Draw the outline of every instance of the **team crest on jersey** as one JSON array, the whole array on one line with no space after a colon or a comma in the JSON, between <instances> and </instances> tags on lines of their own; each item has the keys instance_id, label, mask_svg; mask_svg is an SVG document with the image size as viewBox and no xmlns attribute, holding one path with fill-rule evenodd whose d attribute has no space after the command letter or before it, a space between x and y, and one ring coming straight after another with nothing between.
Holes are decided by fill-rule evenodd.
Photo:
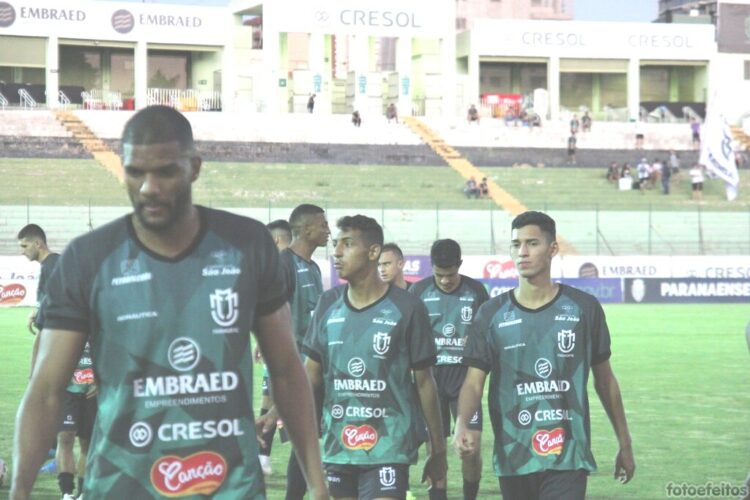
<instances>
[{"instance_id":1,"label":"team crest on jersey","mask_svg":"<svg viewBox=\"0 0 750 500\"><path fill-rule=\"evenodd\" d=\"M562 330L558 332L558 338L557 340L558 348L561 352L566 354L571 352L575 346L575 332L571 330Z\"/></svg>"},{"instance_id":2,"label":"team crest on jersey","mask_svg":"<svg viewBox=\"0 0 750 500\"><path fill-rule=\"evenodd\" d=\"M473 311L472 307L468 306L465 306L461 308L461 317L462 321L466 322L470 322L472 319L473 315Z\"/></svg>"},{"instance_id":3,"label":"team crest on jersey","mask_svg":"<svg viewBox=\"0 0 750 500\"><path fill-rule=\"evenodd\" d=\"M202 451L183 458L173 455L163 457L156 461L151 468L150 476L152 485L161 495L169 497L179 497L197 495L210 495L220 488L227 475L227 463L223 456L212 451Z\"/></svg>"},{"instance_id":4,"label":"team crest on jersey","mask_svg":"<svg viewBox=\"0 0 750 500\"><path fill-rule=\"evenodd\" d=\"M223 290L216 290L210 297L211 315L216 324L222 327L228 327L233 325L237 320L239 312L239 298L237 293L228 288Z\"/></svg>"},{"instance_id":5,"label":"team crest on jersey","mask_svg":"<svg viewBox=\"0 0 750 500\"><path fill-rule=\"evenodd\" d=\"M388 352L390 347L391 337L389 332L377 332L373 337L373 348L376 354L383 356Z\"/></svg>"},{"instance_id":6,"label":"team crest on jersey","mask_svg":"<svg viewBox=\"0 0 750 500\"><path fill-rule=\"evenodd\" d=\"M395 486L396 480L396 472L395 467L388 466L384 467L379 470L379 480L381 484L384 488L391 488Z\"/></svg>"}]
</instances>

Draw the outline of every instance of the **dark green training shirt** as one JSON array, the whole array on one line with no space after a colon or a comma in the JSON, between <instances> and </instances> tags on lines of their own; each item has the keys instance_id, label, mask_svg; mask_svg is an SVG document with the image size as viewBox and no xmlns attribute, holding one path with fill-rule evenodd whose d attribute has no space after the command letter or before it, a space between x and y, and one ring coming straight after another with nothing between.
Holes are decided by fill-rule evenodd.
<instances>
[{"instance_id":1,"label":"dark green training shirt","mask_svg":"<svg viewBox=\"0 0 750 500\"><path fill-rule=\"evenodd\" d=\"M323 432L323 459L324 463L366 465L415 463L419 439L421 407L412 376L412 369L422 369L435 364L435 350L425 306L414 296L395 286L390 286L383 298L364 309L356 310L348 301L346 284L323 294L315 311L310 329L305 339L305 354L322 365L324 397L321 427Z\"/></svg>"},{"instance_id":2,"label":"dark green training shirt","mask_svg":"<svg viewBox=\"0 0 750 500\"><path fill-rule=\"evenodd\" d=\"M587 383L591 367L610 358L610 336L602 307L592 295L561 284L559 292L552 302L537 310L530 310L517 303L512 290L489 300L480 309L470 331L464 355L464 363L490 373L489 411L494 433L494 468L499 476L523 475L548 469L596 471L596 464L590 448L590 428Z\"/></svg>"},{"instance_id":3,"label":"dark green training shirt","mask_svg":"<svg viewBox=\"0 0 750 500\"><path fill-rule=\"evenodd\" d=\"M252 357L249 334L258 317L273 312L286 302L286 292L277 250L266 228L257 221L225 212L199 207L202 227L195 243L179 257L168 259L152 253L136 239L129 215L72 241L50 279L45 327L85 332L89 337L98 393L98 411L88 461L85 486L87 498L146 498L177 497L227 499L264 498L264 484L258 461L252 403Z\"/></svg>"},{"instance_id":4,"label":"dark green training shirt","mask_svg":"<svg viewBox=\"0 0 750 500\"><path fill-rule=\"evenodd\" d=\"M474 279L461 275L460 285L450 293L445 293L436 285L434 277L430 276L416 283L409 291L421 299L427 308L437 351L437 365L461 365L468 328L480 306L490 298L483 285Z\"/></svg>"},{"instance_id":5,"label":"dark green training shirt","mask_svg":"<svg viewBox=\"0 0 750 500\"><path fill-rule=\"evenodd\" d=\"M286 275L286 282L293 323L293 330L298 347L301 351L303 341L309 326L311 316L323 291L321 272L316 262L306 260L295 253L289 247L280 252L282 264Z\"/></svg>"}]
</instances>

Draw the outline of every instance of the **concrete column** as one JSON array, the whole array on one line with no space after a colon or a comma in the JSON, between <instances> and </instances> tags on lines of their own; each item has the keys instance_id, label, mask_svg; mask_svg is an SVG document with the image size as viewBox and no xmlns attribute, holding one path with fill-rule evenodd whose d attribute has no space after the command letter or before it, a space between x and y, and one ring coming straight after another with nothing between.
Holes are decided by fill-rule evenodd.
<instances>
[{"instance_id":1,"label":"concrete column","mask_svg":"<svg viewBox=\"0 0 750 500\"><path fill-rule=\"evenodd\" d=\"M398 95L397 106L399 115L408 116L412 114L412 99L413 91L412 68L412 39L409 37L402 37L397 39L396 44L396 71L398 75Z\"/></svg>"},{"instance_id":2,"label":"concrete column","mask_svg":"<svg viewBox=\"0 0 750 500\"><path fill-rule=\"evenodd\" d=\"M480 86L481 68L479 55L474 46L473 39L470 45L471 49L468 58L468 88L465 90L467 99L469 100L464 103L466 108L472 104L479 105L481 88ZM473 37L473 33L469 36Z\"/></svg>"},{"instance_id":3,"label":"concrete column","mask_svg":"<svg viewBox=\"0 0 750 500\"><path fill-rule=\"evenodd\" d=\"M136 109L142 109L148 106L147 98L148 78L148 45L143 39L136 43L134 54L134 89L135 105Z\"/></svg>"},{"instance_id":4,"label":"concrete column","mask_svg":"<svg viewBox=\"0 0 750 500\"><path fill-rule=\"evenodd\" d=\"M237 73L236 69L238 66L236 59L236 55L233 43L229 42L223 47L222 58L221 91L221 95L222 111L236 111L236 91Z\"/></svg>"},{"instance_id":5,"label":"concrete column","mask_svg":"<svg viewBox=\"0 0 750 500\"><path fill-rule=\"evenodd\" d=\"M640 99L640 60L636 58L631 58L628 62L627 85L627 103L629 118L632 121L639 121Z\"/></svg>"},{"instance_id":6,"label":"concrete column","mask_svg":"<svg viewBox=\"0 0 750 500\"><path fill-rule=\"evenodd\" d=\"M551 121L555 121L559 120L560 116L561 87L560 82L560 60L559 56L551 56L548 61L547 70L548 93L549 97L549 117Z\"/></svg>"},{"instance_id":7,"label":"concrete column","mask_svg":"<svg viewBox=\"0 0 750 500\"><path fill-rule=\"evenodd\" d=\"M315 113L321 113L330 114L331 110L331 102L328 82L331 79L325 70L326 66L325 62L326 52L325 34L315 33L311 33L309 40L309 53L308 57L311 76L312 80L311 84L312 92L316 94Z\"/></svg>"},{"instance_id":8,"label":"concrete column","mask_svg":"<svg viewBox=\"0 0 750 500\"><path fill-rule=\"evenodd\" d=\"M601 80L602 74L597 73L593 74L592 83L592 98L591 109L592 113L596 113L601 111Z\"/></svg>"},{"instance_id":9,"label":"concrete column","mask_svg":"<svg viewBox=\"0 0 750 500\"><path fill-rule=\"evenodd\" d=\"M46 105L51 109L56 109L59 105L58 99L59 85L59 40L57 36L51 36L47 39L46 56L46 68L45 75L46 97Z\"/></svg>"},{"instance_id":10,"label":"concrete column","mask_svg":"<svg viewBox=\"0 0 750 500\"><path fill-rule=\"evenodd\" d=\"M455 32L451 31L449 36L440 40L440 52L442 71L442 84L443 88L442 111L444 117L449 118L454 118L460 116L459 110L456 109L456 47Z\"/></svg>"}]
</instances>

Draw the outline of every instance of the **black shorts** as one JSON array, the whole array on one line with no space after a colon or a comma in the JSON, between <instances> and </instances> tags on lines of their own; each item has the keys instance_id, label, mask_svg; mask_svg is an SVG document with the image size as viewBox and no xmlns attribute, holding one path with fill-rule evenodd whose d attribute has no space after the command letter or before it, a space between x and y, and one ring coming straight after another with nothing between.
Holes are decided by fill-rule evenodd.
<instances>
[{"instance_id":1,"label":"black shorts","mask_svg":"<svg viewBox=\"0 0 750 500\"><path fill-rule=\"evenodd\" d=\"M587 485L588 471L580 469L563 471L553 470L547 470L520 476L508 476L499 478L503 500L584 500Z\"/></svg>"},{"instance_id":2,"label":"black shorts","mask_svg":"<svg viewBox=\"0 0 750 500\"><path fill-rule=\"evenodd\" d=\"M377 498L386 498L405 499L409 486L409 464L355 465L325 464L325 468L329 487L329 492L332 497L350 497L362 500L369 500Z\"/></svg>"},{"instance_id":3,"label":"black shorts","mask_svg":"<svg viewBox=\"0 0 750 500\"><path fill-rule=\"evenodd\" d=\"M703 189L703 183L701 182L697 183L692 183L692 191L702 191Z\"/></svg>"},{"instance_id":4,"label":"black shorts","mask_svg":"<svg viewBox=\"0 0 750 500\"><path fill-rule=\"evenodd\" d=\"M451 433L451 424L457 416L457 407L458 399L461 387L465 379L469 367L461 365L439 365L434 368L434 374L438 391L438 397L444 428L444 434L447 438ZM479 408L467 424L468 429L481 431L483 422L481 402Z\"/></svg>"},{"instance_id":5,"label":"black shorts","mask_svg":"<svg viewBox=\"0 0 750 500\"><path fill-rule=\"evenodd\" d=\"M75 431L78 436L84 439L90 439L92 433L97 411L96 397L86 398L85 394L81 394L65 391L62 404L63 408L63 416L58 431Z\"/></svg>"}]
</instances>

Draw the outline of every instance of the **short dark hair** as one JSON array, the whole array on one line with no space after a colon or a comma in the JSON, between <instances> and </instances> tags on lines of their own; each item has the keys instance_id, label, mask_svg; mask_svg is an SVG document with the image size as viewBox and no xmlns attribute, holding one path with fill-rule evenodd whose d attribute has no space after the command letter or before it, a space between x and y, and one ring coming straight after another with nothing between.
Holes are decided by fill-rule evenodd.
<instances>
[{"instance_id":1,"label":"short dark hair","mask_svg":"<svg viewBox=\"0 0 750 500\"><path fill-rule=\"evenodd\" d=\"M375 219L359 214L358 215L341 217L337 222L337 228L342 231L347 230L357 230L361 232L366 242L371 245L376 244L382 246L384 242L384 237L382 228Z\"/></svg>"},{"instance_id":2,"label":"short dark hair","mask_svg":"<svg viewBox=\"0 0 750 500\"><path fill-rule=\"evenodd\" d=\"M289 224L286 220L282 219L277 219L267 224L267 228L270 232L277 231L281 231L285 232L290 240L292 235L291 232L291 228Z\"/></svg>"},{"instance_id":3,"label":"short dark hair","mask_svg":"<svg viewBox=\"0 0 750 500\"><path fill-rule=\"evenodd\" d=\"M29 224L25 226L18 232L17 239L39 239L46 244L46 235L43 229L39 225L35 224Z\"/></svg>"},{"instance_id":4,"label":"short dark hair","mask_svg":"<svg viewBox=\"0 0 750 500\"><path fill-rule=\"evenodd\" d=\"M302 204L294 208L289 218L289 224L293 232L297 233L303 217L310 215L315 215L325 213L324 209L316 205L310 204Z\"/></svg>"},{"instance_id":5,"label":"short dark hair","mask_svg":"<svg viewBox=\"0 0 750 500\"><path fill-rule=\"evenodd\" d=\"M539 227L541 231L547 234L552 242L556 240L556 225L554 220L548 215L542 212L534 211L526 211L513 219L511 227L513 229L518 229L530 225L535 225Z\"/></svg>"},{"instance_id":6,"label":"short dark hair","mask_svg":"<svg viewBox=\"0 0 750 500\"><path fill-rule=\"evenodd\" d=\"M194 147L192 128L189 121L178 111L168 106L160 105L153 105L136 112L126 123L122 135L122 144L144 145L165 143L177 141L183 149L193 151Z\"/></svg>"},{"instance_id":7,"label":"short dark hair","mask_svg":"<svg viewBox=\"0 0 750 500\"><path fill-rule=\"evenodd\" d=\"M459 243L452 239L439 239L433 243L430 254L432 265L444 268L455 266L461 264L461 249Z\"/></svg>"},{"instance_id":8,"label":"short dark hair","mask_svg":"<svg viewBox=\"0 0 750 500\"><path fill-rule=\"evenodd\" d=\"M388 251L395 253L398 257L399 259L403 260L404 256L402 251L396 243L390 242L383 245L381 250L381 254Z\"/></svg>"}]
</instances>

